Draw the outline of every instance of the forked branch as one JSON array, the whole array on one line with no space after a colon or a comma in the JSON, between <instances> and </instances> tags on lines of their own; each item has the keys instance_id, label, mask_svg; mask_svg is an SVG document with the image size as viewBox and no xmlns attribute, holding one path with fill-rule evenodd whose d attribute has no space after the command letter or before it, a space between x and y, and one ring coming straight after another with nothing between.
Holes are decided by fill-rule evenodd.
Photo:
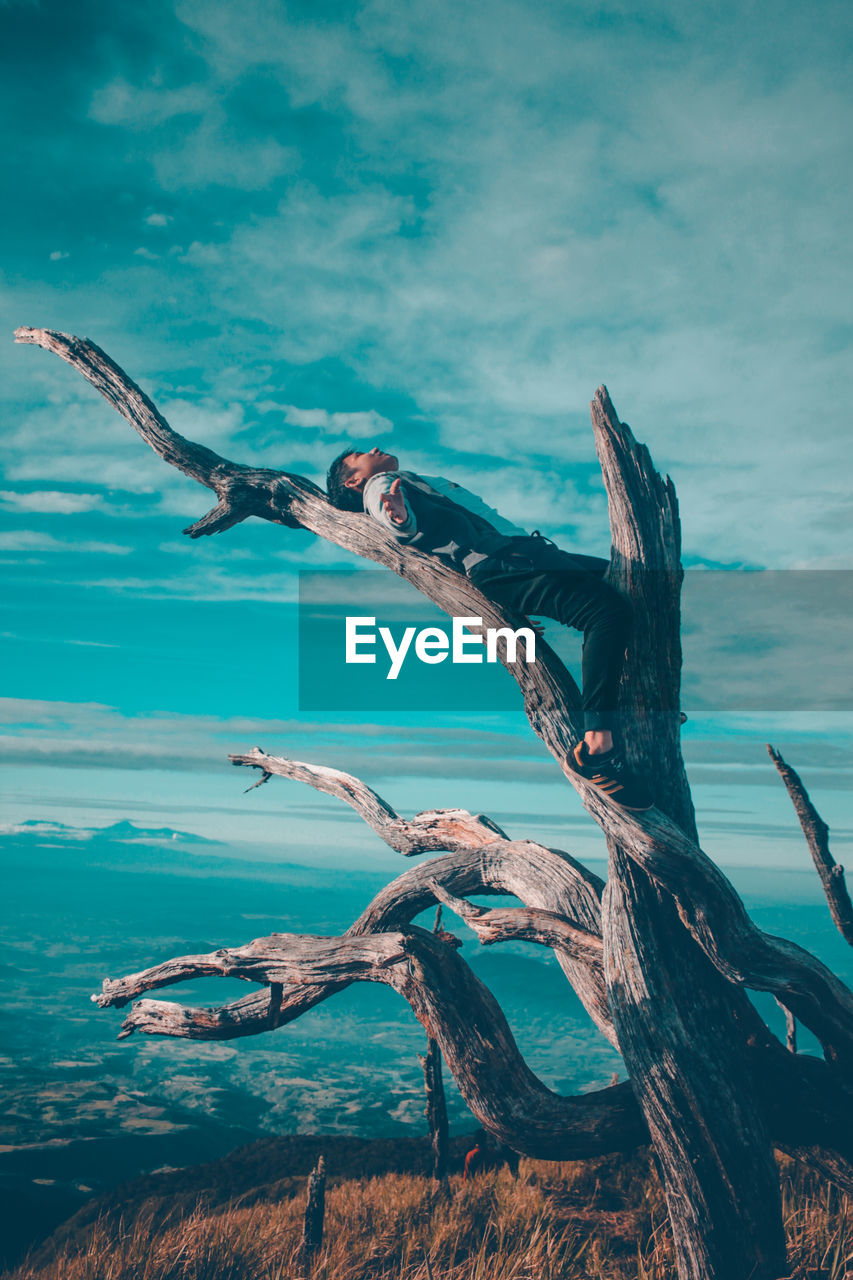
<instances>
[{"instance_id":1,"label":"forked branch","mask_svg":"<svg viewBox=\"0 0 853 1280\"><path fill-rule=\"evenodd\" d=\"M685 925L723 976L737 985L773 993L818 1037L830 1057L853 1064L853 993L827 966L799 945L761 931L751 919L730 881L681 828L656 810L639 821L636 816L614 806L607 806L607 831L653 879L673 897ZM407 821L361 780L338 771L268 755L258 748L228 757L236 765L247 765L275 775L302 781L328 794L337 795L353 807L390 846L410 854L442 848L485 847L496 824L478 814L476 818L464 811L430 811ZM574 875L574 899L585 898L588 908L582 914L561 904L563 914L600 930L599 903L602 883L566 853L558 854ZM516 843L491 837L497 848L516 847ZM529 876L535 884L542 872ZM541 846L530 846L551 854Z\"/></svg>"}]
</instances>

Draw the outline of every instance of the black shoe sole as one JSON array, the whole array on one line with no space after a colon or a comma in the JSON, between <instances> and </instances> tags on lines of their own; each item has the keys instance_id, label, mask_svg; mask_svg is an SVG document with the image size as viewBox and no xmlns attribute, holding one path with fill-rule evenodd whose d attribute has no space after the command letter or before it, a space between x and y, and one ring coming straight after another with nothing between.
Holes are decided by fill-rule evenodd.
<instances>
[{"instance_id":1,"label":"black shoe sole","mask_svg":"<svg viewBox=\"0 0 853 1280\"><path fill-rule=\"evenodd\" d=\"M571 766L573 771L597 791L603 797L629 812L647 812L655 807L652 799L647 803L639 805L635 804L628 804L604 790L600 784L594 782L592 778L588 777L580 766L573 750L571 754Z\"/></svg>"}]
</instances>

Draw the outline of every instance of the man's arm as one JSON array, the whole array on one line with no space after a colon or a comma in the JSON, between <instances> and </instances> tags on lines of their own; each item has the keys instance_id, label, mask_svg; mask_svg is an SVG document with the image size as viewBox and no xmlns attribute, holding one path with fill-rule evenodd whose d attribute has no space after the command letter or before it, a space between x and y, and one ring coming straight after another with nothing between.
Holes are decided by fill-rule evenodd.
<instances>
[{"instance_id":1,"label":"man's arm","mask_svg":"<svg viewBox=\"0 0 853 1280\"><path fill-rule=\"evenodd\" d=\"M398 539L407 540L417 532L417 523L413 512L406 498L399 474L395 472L382 472L368 479L363 492L363 499L365 510L382 524Z\"/></svg>"}]
</instances>

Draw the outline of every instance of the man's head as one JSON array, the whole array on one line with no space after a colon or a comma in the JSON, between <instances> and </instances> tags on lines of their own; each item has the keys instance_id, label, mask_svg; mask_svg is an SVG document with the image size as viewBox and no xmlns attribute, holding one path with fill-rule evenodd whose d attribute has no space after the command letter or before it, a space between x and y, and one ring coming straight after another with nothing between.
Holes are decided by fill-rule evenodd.
<instances>
[{"instance_id":1,"label":"man's head","mask_svg":"<svg viewBox=\"0 0 853 1280\"><path fill-rule=\"evenodd\" d=\"M365 485L371 477L382 472L398 470L398 457L382 452L377 446L366 452L362 452L350 445L333 460L327 475L327 493L332 504L343 510L358 511L362 509L362 493Z\"/></svg>"}]
</instances>

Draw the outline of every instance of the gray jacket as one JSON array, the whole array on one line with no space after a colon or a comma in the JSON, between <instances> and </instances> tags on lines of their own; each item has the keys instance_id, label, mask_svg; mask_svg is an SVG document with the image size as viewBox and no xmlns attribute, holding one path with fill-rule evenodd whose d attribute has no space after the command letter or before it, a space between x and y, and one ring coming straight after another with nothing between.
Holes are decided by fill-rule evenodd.
<instances>
[{"instance_id":1,"label":"gray jacket","mask_svg":"<svg viewBox=\"0 0 853 1280\"><path fill-rule=\"evenodd\" d=\"M364 508L398 539L440 559L462 572L469 572L473 566L503 550L513 538L528 536L524 530L508 521L476 495L443 477L424 477L412 472L381 472L367 481L363 493ZM381 502L381 495L388 492L396 478L402 479L401 492L407 512L405 522L393 522Z\"/></svg>"}]
</instances>

